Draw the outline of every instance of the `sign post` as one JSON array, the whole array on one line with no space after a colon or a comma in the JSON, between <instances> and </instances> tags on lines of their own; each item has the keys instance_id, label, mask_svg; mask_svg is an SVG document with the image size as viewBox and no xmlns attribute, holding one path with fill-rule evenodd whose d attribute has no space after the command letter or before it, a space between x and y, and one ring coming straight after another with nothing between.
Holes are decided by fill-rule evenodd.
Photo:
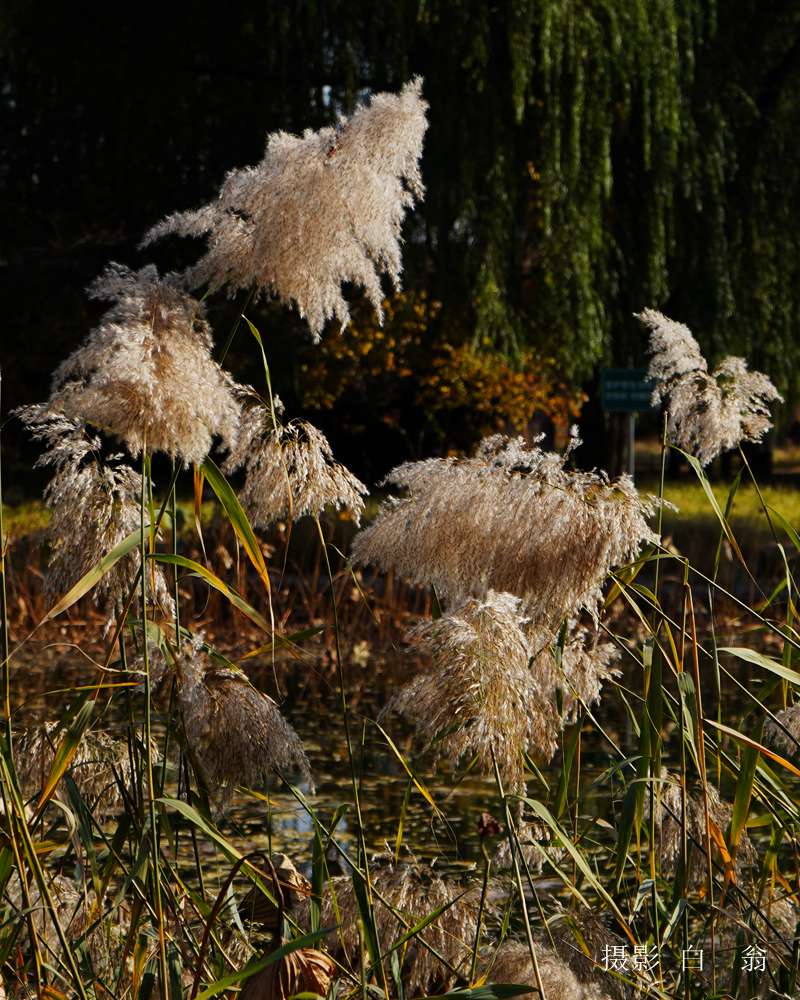
<instances>
[{"instance_id":1,"label":"sign post","mask_svg":"<svg viewBox=\"0 0 800 1000\"><path fill-rule=\"evenodd\" d=\"M608 412L628 413L628 463L630 478L635 479L635 425L637 413L654 409L651 401L654 384L647 376L647 368L608 368L601 371L601 406Z\"/></svg>"}]
</instances>

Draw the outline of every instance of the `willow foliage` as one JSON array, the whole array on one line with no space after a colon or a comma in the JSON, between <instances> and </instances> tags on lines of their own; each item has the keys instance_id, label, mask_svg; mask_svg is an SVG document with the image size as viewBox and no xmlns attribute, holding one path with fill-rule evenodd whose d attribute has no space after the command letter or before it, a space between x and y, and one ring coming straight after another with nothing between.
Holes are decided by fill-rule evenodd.
<instances>
[{"instance_id":1,"label":"willow foliage","mask_svg":"<svg viewBox=\"0 0 800 1000\"><path fill-rule=\"evenodd\" d=\"M405 286L442 302L449 341L468 341L521 358L526 348L558 359L569 377L583 381L599 362L642 363L645 341L631 314L648 304L687 321L712 365L725 353L740 355L770 376L784 395L797 392L795 326L800 298L797 218L799 186L795 149L800 103L800 6L787 0L530 0L403 0L377 5L358 0L256 5L221 26L215 9L199 6L190 24L178 12L164 11L156 33L146 18L99 14L97 24L78 25L66 10L44 23L16 0L0 33L11 126L29 137L0 153L0 172L9 195L10 232L23 234L39 219L36 242L8 250L9 313L22 331L38 327L34 310L19 304L41 298L34 282L55 283L30 265L32 251L57 230L63 242L85 240L89 224L104 235L119 225L119 204L125 203L132 230L119 238L131 243L166 211L189 209L212 196L228 169L259 157L258 133L327 126L369 94L394 89L419 72L432 113L422 172L427 191L425 209L404 225ZM135 61L145 45L153 66L171 66L179 37L182 72L143 74ZM119 41L113 62L97 63L86 54L104 50L109 32ZM145 151L163 144L165 156L153 159ZM141 110L158 103L159 115L151 120Z\"/></svg>"}]
</instances>

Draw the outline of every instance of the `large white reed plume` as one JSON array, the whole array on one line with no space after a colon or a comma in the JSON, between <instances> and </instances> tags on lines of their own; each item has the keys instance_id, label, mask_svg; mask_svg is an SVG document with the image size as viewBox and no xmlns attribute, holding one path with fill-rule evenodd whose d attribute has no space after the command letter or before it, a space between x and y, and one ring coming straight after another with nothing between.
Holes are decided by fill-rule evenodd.
<instances>
[{"instance_id":1,"label":"large white reed plume","mask_svg":"<svg viewBox=\"0 0 800 1000\"><path fill-rule=\"evenodd\" d=\"M335 126L307 132L300 137L281 132L268 136L265 156L258 165L230 172L216 200L197 210L172 214L145 234L145 245L170 233L186 236L207 236L207 251L185 277L191 288L206 284L213 290L225 287L231 295L238 289L260 289L297 308L317 339L326 321L335 316L345 326L350 316L341 288L343 281L362 286L379 315L383 296L379 275L387 273L397 288L401 271L400 231L406 209L424 194L418 165L426 126L426 103L421 96L422 81L416 77L397 94L377 93L349 119L341 117Z\"/></svg>"},{"instance_id":2,"label":"large white reed plume","mask_svg":"<svg viewBox=\"0 0 800 1000\"><path fill-rule=\"evenodd\" d=\"M655 380L654 401L666 400L669 436L676 445L697 457L702 465L707 465L721 453L737 447L742 442L760 441L772 425L769 404L783 399L769 378L761 372L749 371L744 358L727 356L712 373L708 373L708 365L688 327L672 320L652 308L636 315L650 331L650 377Z\"/></svg>"},{"instance_id":3,"label":"large white reed plume","mask_svg":"<svg viewBox=\"0 0 800 1000\"><path fill-rule=\"evenodd\" d=\"M415 647L430 657L430 666L399 691L388 705L412 720L418 733L436 748L437 757L444 757L453 768L476 757L479 771L492 775L495 760L507 794L524 794L524 753L529 750L539 759L549 760L555 750L560 724L555 702L530 666L534 653L525 631L526 620L520 615L520 600L512 595L490 591L483 601L471 598L436 620L423 622L412 628L407 636Z\"/></svg>"},{"instance_id":4,"label":"large white reed plume","mask_svg":"<svg viewBox=\"0 0 800 1000\"><path fill-rule=\"evenodd\" d=\"M580 703L588 705L598 699L603 681L611 677L615 651L610 644L592 642L584 629L575 629L559 653L551 638L531 628L530 620L521 614L521 600L513 595L489 591L484 600L469 598L439 618L416 625L406 634L411 645L429 659L428 665L393 697L386 708L397 710L412 722L418 734L435 748L437 757L445 759L454 769L476 757L478 770L493 776L496 762L506 793L521 795L525 792L524 754L546 765L557 749L562 724L574 715Z\"/></svg>"},{"instance_id":5,"label":"large white reed plume","mask_svg":"<svg viewBox=\"0 0 800 1000\"><path fill-rule=\"evenodd\" d=\"M534 447L527 448L522 440L498 435L484 440L473 457L434 459L401 465L390 473L386 481L408 490L408 497L385 502L375 521L356 537L352 553L354 562L394 571L419 585L433 585L451 604L469 597L484 598L490 589L520 596L523 610L542 629L556 629L565 618L575 617L582 608L594 613L601 598L601 586L612 568L629 561L646 544L657 540L646 519L653 514L653 499L640 497L627 475L611 483L603 473L568 471L563 456Z\"/></svg>"},{"instance_id":6,"label":"large white reed plume","mask_svg":"<svg viewBox=\"0 0 800 1000\"><path fill-rule=\"evenodd\" d=\"M211 448L215 434L221 436L228 445L236 439L239 413L231 379L211 357L212 340L203 305L178 288L173 276L160 277L152 264L134 272L121 265L111 264L90 289L91 296L114 303L85 342L55 371L50 406L118 437L135 457L146 447L149 453L160 451L185 463L201 463Z\"/></svg>"}]
</instances>

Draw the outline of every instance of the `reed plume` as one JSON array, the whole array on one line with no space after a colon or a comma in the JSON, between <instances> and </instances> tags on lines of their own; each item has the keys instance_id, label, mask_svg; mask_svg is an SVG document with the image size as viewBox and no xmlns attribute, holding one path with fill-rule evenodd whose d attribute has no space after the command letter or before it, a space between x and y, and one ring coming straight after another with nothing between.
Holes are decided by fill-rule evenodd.
<instances>
[{"instance_id":1,"label":"reed plume","mask_svg":"<svg viewBox=\"0 0 800 1000\"><path fill-rule=\"evenodd\" d=\"M244 410L240 435L225 464L225 471L231 473L243 466L247 472L240 498L253 524L266 529L275 521L307 515L318 516L328 506L348 511L358 524L368 489L341 464L334 461L331 447L323 433L306 421L296 420L284 425L278 424L270 407L257 403Z\"/></svg>"},{"instance_id":2,"label":"reed plume","mask_svg":"<svg viewBox=\"0 0 800 1000\"><path fill-rule=\"evenodd\" d=\"M658 852L663 872L673 874L682 856L682 797L679 777L672 777L662 768L662 782L655 817ZM687 876L689 883L696 886L704 883L707 878L706 809L702 787L689 788L685 797L686 811L686 826L688 841ZM709 783L708 788L708 816L711 823L723 833L728 826L732 815L732 807L721 799L718 790ZM741 832L735 859L737 872L740 876L747 865L753 863L756 855L755 849L746 831ZM645 797L645 817L650 815L649 795Z\"/></svg>"},{"instance_id":3,"label":"reed plume","mask_svg":"<svg viewBox=\"0 0 800 1000\"><path fill-rule=\"evenodd\" d=\"M131 764L127 742L114 739L106 733L89 730L81 739L67 772L74 782L91 813L102 818L115 814L124 808L123 789L130 788ZM29 798L40 793L52 767L59 736L58 723L45 723L19 732L14 743L17 774L24 797Z\"/></svg>"},{"instance_id":4,"label":"reed plume","mask_svg":"<svg viewBox=\"0 0 800 1000\"><path fill-rule=\"evenodd\" d=\"M776 713L774 719L769 717L764 728L764 737L766 743L791 758L795 758L800 751L800 701Z\"/></svg>"},{"instance_id":5,"label":"reed plume","mask_svg":"<svg viewBox=\"0 0 800 1000\"><path fill-rule=\"evenodd\" d=\"M244 672L230 664L226 665L215 660L206 650L200 637L195 636L186 642L172 667L161 652L154 651L151 669L154 684L162 685L174 675L183 734L196 769L212 799L220 805L224 805L237 785L257 788L266 784L276 773L281 776L297 775L310 783L310 768L301 742L295 731L284 719L274 701L251 685Z\"/></svg>"},{"instance_id":6,"label":"reed plume","mask_svg":"<svg viewBox=\"0 0 800 1000\"><path fill-rule=\"evenodd\" d=\"M555 631L564 619L574 617L584 608L595 614L601 595L601 587L610 570L634 557L643 545L657 540L646 519L653 514L653 500L640 497L627 475L611 483L602 473L567 471L563 456L524 445L523 440L498 435L484 440L473 457L434 459L400 465L385 480L408 491L407 498L385 501L375 521L356 537L351 554L355 563L376 565L384 571L393 570L416 584L436 586L437 592L453 604L470 597L484 599L489 590L514 594L521 599L523 611L541 628Z\"/></svg>"},{"instance_id":7,"label":"reed plume","mask_svg":"<svg viewBox=\"0 0 800 1000\"><path fill-rule=\"evenodd\" d=\"M608 1000L607 995L599 992L597 983L582 985L560 955L547 945L541 943L536 946L536 958L542 985L548 1000ZM538 985L528 942L507 939L495 949L485 971L488 983L526 985L536 989Z\"/></svg>"},{"instance_id":8,"label":"reed plume","mask_svg":"<svg viewBox=\"0 0 800 1000\"><path fill-rule=\"evenodd\" d=\"M295 305L317 340L326 321L335 316L344 327L349 320L349 311L340 286L349 281L364 288L377 313L382 317L380 273L386 273L398 288L401 269L400 231L406 209L424 194L419 168L428 107L421 95L422 80L416 77L397 94L377 93L349 119L340 117L335 127L305 132L301 138L282 132L268 135L265 156L256 166L230 171L216 200L194 211L175 213L152 228L143 238L146 245L169 234L207 238L207 251L184 276L190 288L206 284L213 290L226 288L229 294L250 287L276 296L287 305Z\"/></svg>"},{"instance_id":9,"label":"reed plume","mask_svg":"<svg viewBox=\"0 0 800 1000\"><path fill-rule=\"evenodd\" d=\"M45 597L51 605L127 537L140 528L141 477L135 470L120 462L121 456L115 454L104 461L100 457L101 443L98 437L88 435L81 420L69 417L44 403L17 409L17 414L34 438L45 443L46 449L35 463L35 467L53 467L54 473L44 492L44 500L50 514L46 537L49 547L49 558L44 583ZM133 549L102 576L93 590L94 601L110 616L119 602L125 600L137 576L141 560L139 550ZM168 585L160 567L147 574L151 582L150 599L168 617L173 616L174 608ZM138 606L138 589L134 596L134 607Z\"/></svg>"},{"instance_id":10,"label":"reed plume","mask_svg":"<svg viewBox=\"0 0 800 1000\"><path fill-rule=\"evenodd\" d=\"M606 950L627 945L627 939L622 938L607 926L607 913L583 907L567 909L559 904L548 920L549 929L555 951L576 976L584 990L587 1000L628 1000L632 997L648 993L643 972L636 972L629 967L625 975L628 980L638 980L638 988L625 983L604 968L604 956L612 952Z\"/></svg>"},{"instance_id":11,"label":"reed plume","mask_svg":"<svg viewBox=\"0 0 800 1000\"><path fill-rule=\"evenodd\" d=\"M212 339L203 305L181 290L172 274L161 278L152 264L134 272L121 265L111 263L90 289L91 297L113 302L98 326L55 373L49 406L119 438L135 458L145 447L149 453L162 452L185 463L201 463L211 449L216 434L229 446L236 438L239 414L231 378L211 358Z\"/></svg>"},{"instance_id":12,"label":"reed plume","mask_svg":"<svg viewBox=\"0 0 800 1000\"><path fill-rule=\"evenodd\" d=\"M106 984L97 991L110 992L110 987L120 970L125 949L125 918L130 916L127 904L101 913L95 893L63 874L52 874L48 882L48 891L53 901L56 915L68 941L74 950L80 949L85 967L97 984ZM62 953L62 946L45 899L36 883L31 881L28 888L30 903L30 919L45 960L54 967L58 966ZM15 873L3 892L3 904L16 915L21 927L20 944L30 948L28 922L22 918L24 899L18 874ZM19 989L11 992L12 997L27 996L25 985L20 984Z\"/></svg>"},{"instance_id":13,"label":"reed plume","mask_svg":"<svg viewBox=\"0 0 800 1000\"><path fill-rule=\"evenodd\" d=\"M512 595L489 591L484 601L471 598L438 619L416 625L407 635L412 644L430 657L431 666L405 686L387 705L412 720L418 733L435 746L437 757L444 757L453 769L477 756L478 769L492 775L495 760L507 793L521 795L524 791L524 753L528 751L541 760L549 760L556 750L560 721L552 691L545 688L530 664L534 654L525 632L527 621L520 613L520 600Z\"/></svg>"},{"instance_id":14,"label":"reed plume","mask_svg":"<svg viewBox=\"0 0 800 1000\"><path fill-rule=\"evenodd\" d=\"M468 967L475 938L481 887L473 885L465 887L455 880L446 880L427 865L396 863L385 857L374 859L370 871L374 900L374 915L381 949L384 953L411 928L444 905L448 907L422 931L420 936L452 965L462 971ZM357 969L360 945L359 922L359 907L351 876L338 876L329 880L323 899L321 926L339 926L328 936L327 944L334 957ZM425 996L435 989L444 991L456 981L448 968L415 937L409 940L400 954L402 961L401 975L407 997ZM404 917L405 925L394 911ZM306 918L300 918L304 926L308 923Z\"/></svg>"},{"instance_id":15,"label":"reed plume","mask_svg":"<svg viewBox=\"0 0 800 1000\"><path fill-rule=\"evenodd\" d=\"M670 319L656 310L646 309L636 316L650 331L650 377L656 384L652 401L666 400L669 436L677 446L696 456L702 465L707 465L721 453L737 447L743 442L759 442L771 427L770 403L783 400L767 375L749 370L744 359L732 356L726 357L711 374L696 340L687 327Z\"/></svg>"}]
</instances>

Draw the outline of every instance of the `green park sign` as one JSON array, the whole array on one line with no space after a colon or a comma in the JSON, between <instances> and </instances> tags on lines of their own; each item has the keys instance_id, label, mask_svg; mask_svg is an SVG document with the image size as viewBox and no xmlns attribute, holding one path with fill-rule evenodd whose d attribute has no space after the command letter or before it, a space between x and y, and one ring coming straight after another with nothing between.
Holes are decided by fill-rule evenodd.
<instances>
[{"instance_id":1,"label":"green park sign","mask_svg":"<svg viewBox=\"0 0 800 1000\"><path fill-rule=\"evenodd\" d=\"M601 404L604 410L611 412L621 412L632 413L649 411L654 409L651 401L654 384L647 376L647 368L608 368L601 371Z\"/></svg>"}]
</instances>

